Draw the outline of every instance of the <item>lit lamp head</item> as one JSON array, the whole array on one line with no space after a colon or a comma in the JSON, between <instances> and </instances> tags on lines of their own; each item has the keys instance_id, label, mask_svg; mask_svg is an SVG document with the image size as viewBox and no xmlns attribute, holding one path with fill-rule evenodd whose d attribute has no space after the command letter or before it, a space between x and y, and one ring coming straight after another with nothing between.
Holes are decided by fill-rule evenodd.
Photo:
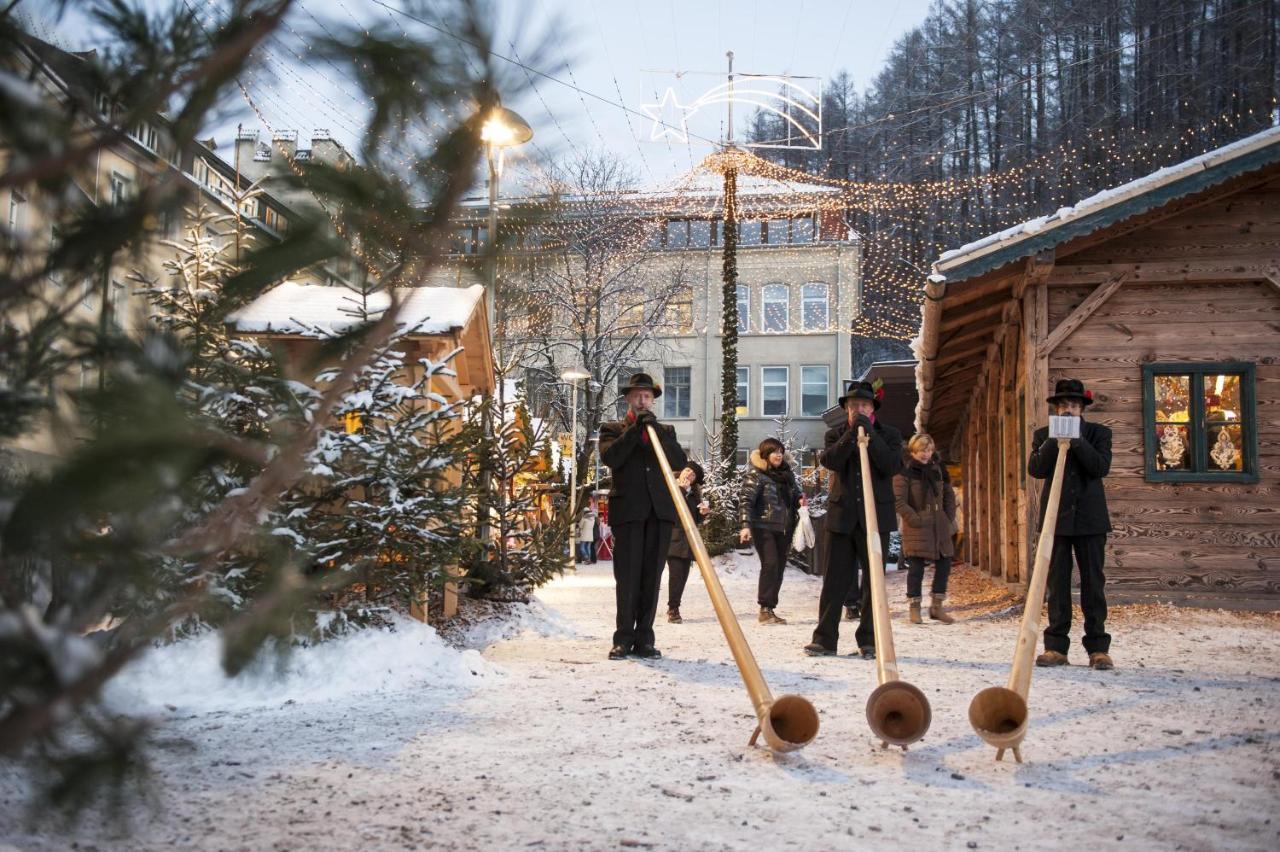
<instances>
[{"instance_id":1,"label":"lit lamp head","mask_svg":"<svg viewBox=\"0 0 1280 852\"><path fill-rule=\"evenodd\" d=\"M533 136L533 131L529 124L517 113L505 107L493 106L481 128L480 138L485 143L491 160L496 156L494 167L496 172L501 173L502 154L505 149L523 144L531 140Z\"/></svg>"}]
</instances>

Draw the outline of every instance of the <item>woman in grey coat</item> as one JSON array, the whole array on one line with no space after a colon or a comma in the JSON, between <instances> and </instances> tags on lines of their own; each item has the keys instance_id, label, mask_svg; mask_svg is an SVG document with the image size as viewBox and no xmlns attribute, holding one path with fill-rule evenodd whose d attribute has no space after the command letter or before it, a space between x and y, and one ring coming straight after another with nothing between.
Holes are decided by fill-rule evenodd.
<instances>
[{"instance_id":1,"label":"woman in grey coat","mask_svg":"<svg viewBox=\"0 0 1280 852\"><path fill-rule=\"evenodd\" d=\"M901 533L903 559L908 573L907 580L910 622L921 624L922 581L926 562L934 562L935 568L931 589L932 597L929 614L932 619L949 625L955 621L943 608L951 562L954 555L953 537L955 530L956 500L948 475L936 453L933 439L928 434L918 433L908 441L909 459L904 470L894 477L895 508L902 520Z\"/></svg>"}]
</instances>

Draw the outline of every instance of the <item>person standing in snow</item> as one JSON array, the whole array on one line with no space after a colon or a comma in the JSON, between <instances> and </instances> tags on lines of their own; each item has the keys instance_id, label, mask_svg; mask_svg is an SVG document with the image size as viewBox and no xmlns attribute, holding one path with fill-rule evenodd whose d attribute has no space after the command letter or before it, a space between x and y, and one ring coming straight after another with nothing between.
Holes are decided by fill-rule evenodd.
<instances>
[{"instance_id":1,"label":"person standing in snow","mask_svg":"<svg viewBox=\"0 0 1280 852\"><path fill-rule=\"evenodd\" d=\"M1080 417L1080 438L1071 439L1064 472L1047 584L1049 619L1044 634L1044 651L1036 660L1036 666L1068 665L1069 633L1072 617L1071 581L1073 552L1080 576L1080 600L1084 618L1083 644L1092 669L1108 670L1114 667L1109 651L1111 637L1104 631L1107 608L1103 568L1106 538L1111 529L1102 479L1108 475L1112 459L1112 432L1107 426L1083 421L1083 409L1093 403L1092 395L1078 379L1058 380L1054 394L1047 399L1058 416ZM1053 475L1057 460L1058 440L1049 438L1047 425L1035 431L1027 467L1030 476L1043 480ZM1050 487L1044 487L1041 494L1040 524L1044 523Z\"/></svg>"},{"instance_id":2,"label":"person standing in snow","mask_svg":"<svg viewBox=\"0 0 1280 852\"><path fill-rule=\"evenodd\" d=\"M667 557L668 581L668 622L678 624L683 622L680 612L683 593L689 576L693 556L690 543L681 524L674 525ZM689 512L696 524L701 525L710 512L710 505L702 499L701 486L705 479L705 471L696 461L689 461L676 480L681 489Z\"/></svg>"},{"instance_id":3,"label":"person standing in snow","mask_svg":"<svg viewBox=\"0 0 1280 852\"><path fill-rule=\"evenodd\" d=\"M857 442L859 426L869 434L868 453L874 512L882 542L896 528L892 479L902 468L902 437L896 429L874 417L880 403L880 393L869 381L850 381L838 402L846 411L846 422L826 432L820 464L832 472L825 527L829 540L829 554L819 602L819 621L810 643L803 648L809 656L830 656L836 654L842 606L861 568L863 575L860 603L860 620L854 637L863 658L873 659L875 655L872 608L870 604L870 574L860 454Z\"/></svg>"},{"instance_id":4,"label":"person standing in snow","mask_svg":"<svg viewBox=\"0 0 1280 852\"><path fill-rule=\"evenodd\" d=\"M613 563L616 587L616 627L608 659L621 659L633 654L644 659L661 657L654 644L653 624L656 613L663 561L668 553L673 525L679 520L647 429L654 426L672 471L686 467L686 456L676 439L674 427L659 423L652 409L662 390L647 373L635 373L621 391L629 407L625 419L603 423L600 430L600 452L602 461L611 469L612 486L608 496L610 520L614 537Z\"/></svg>"},{"instance_id":5,"label":"person standing in snow","mask_svg":"<svg viewBox=\"0 0 1280 852\"><path fill-rule=\"evenodd\" d=\"M577 546L578 545L577 563L586 563L592 561L593 546L595 533L596 513L589 504L583 512L578 524Z\"/></svg>"},{"instance_id":6,"label":"person standing in snow","mask_svg":"<svg viewBox=\"0 0 1280 852\"><path fill-rule=\"evenodd\" d=\"M909 459L903 472L894 477L895 506L902 523L902 559L907 572L907 590L910 623L920 624L923 576L926 562L934 562L934 573L931 588L930 619L949 625L955 621L943 608L954 547L956 500L947 472L935 450L934 440L926 433L917 433L908 442Z\"/></svg>"},{"instance_id":7,"label":"person standing in snow","mask_svg":"<svg viewBox=\"0 0 1280 852\"><path fill-rule=\"evenodd\" d=\"M783 444L775 438L765 438L750 455L750 467L743 481L740 503L741 531L739 540L753 542L761 563L758 588L759 623L770 625L787 624L775 613L790 545L789 533L794 529L800 506L805 500L793 470L786 460Z\"/></svg>"}]
</instances>

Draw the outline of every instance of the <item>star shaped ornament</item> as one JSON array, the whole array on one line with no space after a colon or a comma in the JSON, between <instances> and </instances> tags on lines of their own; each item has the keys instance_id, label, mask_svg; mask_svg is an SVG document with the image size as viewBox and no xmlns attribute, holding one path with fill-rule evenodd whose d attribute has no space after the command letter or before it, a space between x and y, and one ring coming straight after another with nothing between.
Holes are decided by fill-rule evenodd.
<instances>
[{"instance_id":1,"label":"star shaped ornament","mask_svg":"<svg viewBox=\"0 0 1280 852\"><path fill-rule=\"evenodd\" d=\"M677 95L673 87L668 87L664 93L660 102L641 105L641 110L654 121L650 136L650 141L660 140L669 134L683 144L689 142L686 124L688 117L698 110L698 105L688 106L679 104Z\"/></svg>"}]
</instances>

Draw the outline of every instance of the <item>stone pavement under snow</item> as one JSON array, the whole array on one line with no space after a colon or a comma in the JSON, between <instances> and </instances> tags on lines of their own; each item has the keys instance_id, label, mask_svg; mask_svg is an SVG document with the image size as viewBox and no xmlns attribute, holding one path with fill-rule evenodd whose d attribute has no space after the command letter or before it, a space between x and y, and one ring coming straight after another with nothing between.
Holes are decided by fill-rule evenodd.
<instances>
[{"instance_id":1,"label":"stone pavement under snow","mask_svg":"<svg viewBox=\"0 0 1280 852\"><path fill-rule=\"evenodd\" d=\"M883 750L867 729L863 707L875 680L875 664L846 656L812 659L800 653L813 627L820 581L789 569L778 611L791 623L767 628L754 622L755 560L733 555L721 561L726 589L774 694L797 692L816 704L823 728L809 748L785 757L745 745L754 723L749 702L696 572L686 592L684 625L657 625L660 662L606 661L613 616L612 578L608 565L590 566L549 585L512 628L482 623L468 637L484 654L447 648L428 630L404 626L396 642L297 652L285 683L226 692L199 674L193 649L161 655L122 682L116 704L159 709L154 811L135 808L128 838L94 818L60 832L21 821L24 780L11 766L0 769L0 841L22 849L266 849L438 848L516 849L1024 848L1276 849L1280 847L1280 633L1276 618L1161 608L1111 621L1116 671L1091 672L1077 644L1070 668L1035 671L1024 764L993 762L994 752L971 732L965 712L973 694L1007 679L1019 612L959 606L955 626L905 623L904 576L891 572L888 582L901 675L924 690L933 705L933 728L910 751ZM852 649L848 624L842 630L842 653Z\"/></svg>"}]
</instances>

